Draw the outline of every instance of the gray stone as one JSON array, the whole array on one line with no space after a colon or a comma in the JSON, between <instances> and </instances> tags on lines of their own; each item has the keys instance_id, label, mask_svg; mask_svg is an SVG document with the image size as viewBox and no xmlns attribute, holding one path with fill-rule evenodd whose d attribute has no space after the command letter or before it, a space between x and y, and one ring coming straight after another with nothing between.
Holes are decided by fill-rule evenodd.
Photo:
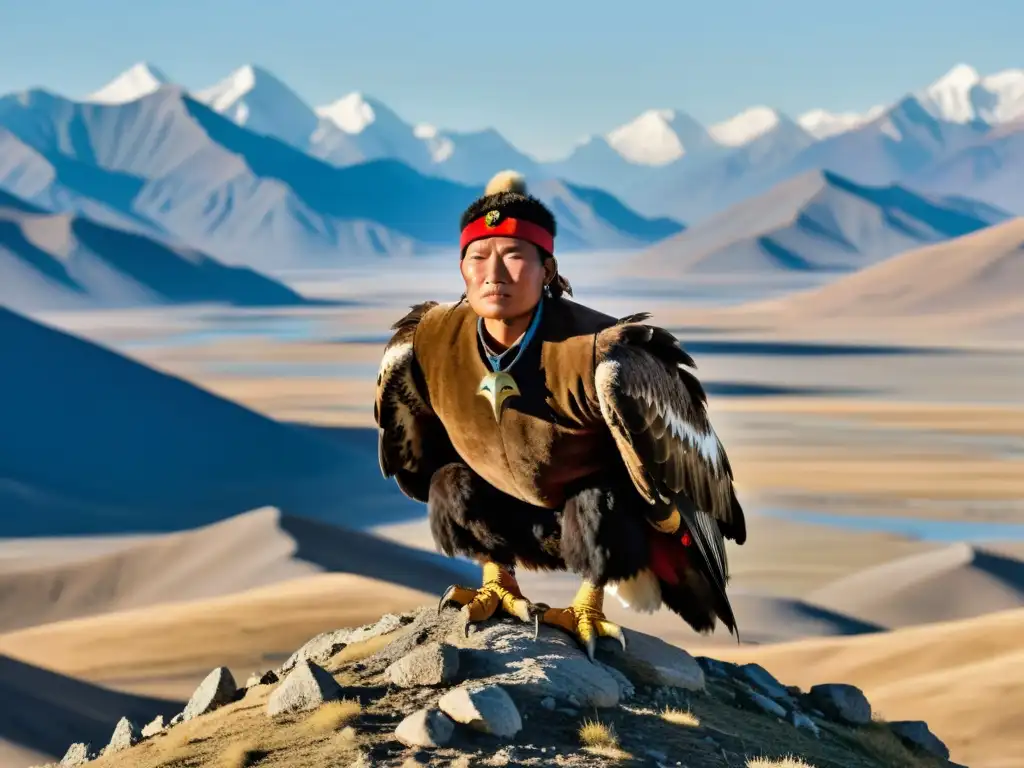
<instances>
[{"instance_id":1,"label":"gray stone","mask_svg":"<svg viewBox=\"0 0 1024 768\"><path fill-rule=\"evenodd\" d=\"M459 650L448 643L432 642L392 663L386 670L386 674L392 683L402 688L448 684L454 680L459 670Z\"/></svg>"},{"instance_id":2,"label":"gray stone","mask_svg":"<svg viewBox=\"0 0 1024 768\"><path fill-rule=\"evenodd\" d=\"M871 709L870 704L861 690L853 685L829 683L816 685L811 688L808 694L809 698L825 715L831 719L846 723L857 725L865 725L871 723Z\"/></svg>"},{"instance_id":3,"label":"gray stone","mask_svg":"<svg viewBox=\"0 0 1024 768\"><path fill-rule=\"evenodd\" d=\"M950 755L948 747L932 732L924 721L895 721L889 723L890 729L904 742L944 759L948 759Z\"/></svg>"},{"instance_id":4,"label":"gray stone","mask_svg":"<svg viewBox=\"0 0 1024 768\"><path fill-rule=\"evenodd\" d=\"M545 709L553 711L556 707L556 700L551 697L546 697L541 700L540 705Z\"/></svg>"},{"instance_id":5,"label":"gray stone","mask_svg":"<svg viewBox=\"0 0 1024 768\"><path fill-rule=\"evenodd\" d=\"M789 701L790 697L788 690L775 678L769 672L759 665L754 663L750 663L739 666L737 674L753 685L757 690L775 700Z\"/></svg>"},{"instance_id":6,"label":"gray stone","mask_svg":"<svg viewBox=\"0 0 1024 768\"><path fill-rule=\"evenodd\" d=\"M69 748L63 757L59 765L62 766L79 766L84 765L90 761L95 756L90 752L89 745L82 743L74 743Z\"/></svg>"},{"instance_id":7,"label":"gray stone","mask_svg":"<svg viewBox=\"0 0 1024 768\"><path fill-rule=\"evenodd\" d=\"M164 717L162 714L156 716L150 723L143 727L140 735L144 738L148 738L165 729L165 724Z\"/></svg>"},{"instance_id":8,"label":"gray stone","mask_svg":"<svg viewBox=\"0 0 1024 768\"><path fill-rule=\"evenodd\" d=\"M726 679L732 677L737 665L730 662L724 662L713 658L700 656L695 659L706 674L714 677Z\"/></svg>"},{"instance_id":9,"label":"gray stone","mask_svg":"<svg viewBox=\"0 0 1024 768\"><path fill-rule=\"evenodd\" d=\"M704 671L694 657L684 650L653 636L625 629L628 643L626 652L618 646L604 646L599 652L599 658L622 672L635 685L645 684L697 691L703 691L706 686Z\"/></svg>"},{"instance_id":10,"label":"gray stone","mask_svg":"<svg viewBox=\"0 0 1024 768\"><path fill-rule=\"evenodd\" d=\"M182 722L184 718L184 713L179 713L173 716L169 724L169 728L175 726Z\"/></svg>"},{"instance_id":11,"label":"gray stone","mask_svg":"<svg viewBox=\"0 0 1024 768\"><path fill-rule=\"evenodd\" d=\"M632 686L619 674L602 662L592 663L577 643L562 630L541 625L538 640L533 640L533 628L520 622L486 624L468 638L460 637L457 629L449 639L462 649L460 655L460 674L467 679L488 678L490 682L504 686L512 693L538 699L550 696L558 700L579 702L576 706L613 707L632 692Z\"/></svg>"},{"instance_id":12,"label":"gray stone","mask_svg":"<svg viewBox=\"0 0 1024 768\"><path fill-rule=\"evenodd\" d=\"M348 628L322 633L308 641L291 655L279 669L281 675L287 674L301 661L308 660L320 665L327 663L329 659L349 645L391 632L408 623L410 618L386 613L379 621L356 628Z\"/></svg>"},{"instance_id":13,"label":"gray stone","mask_svg":"<svg viewBox=\"0 0 1024 768\"><path fill-rule=\"evenodd\" d=\"M760 711L781 718L785 718L787 713L785 708L773 700L756 691L748 689L741 689L737 697L736 703L743 708L755 711Z\"/></svg>"},{"instance_id":14,"label":"gray stone","mask_svg":"<svg viewBox=\"0 0 1024 768\"><path fill-rule=\"evenodd\" d=\"M816 737L820 737L820 730L817 724L808 716L797 710L789 712L787 720L796 727L811 731Z\"/></svg>"},{"instance_id":15,"label":"gray stone","mask_svg":"<svg viewBox=\"0 0 1024 768\"><path fill-rule=\"evenodd\" d=\"M445 746L450 740L454 731L454 723L445 713L435 709L421 709L403 719L395 731L395 737L406 746L414 746L430 748Z\"/></svg>"},{"instance_id":16,"label":"gray stone","mask_svg":"<svg viewBox=\"0 0 1024 768\"><path fill-rule=\"evenodd\" d=\"M324 703L341 698L342 689L330 674L318 665L308 660L303 660L288 674L268 699L266 712L269 716L315 710Z\"/></svg>"},{"instance_id":17,"label":"gray stone","mask_svg":"<svg viewBox=\"0 0 1024 768\"><path fill-rule=\"evenodd\" d=\"M453 720L485 733L507 738L512 737L522 729L522 722L519 711L507 692L501 686L473 684L453 689L440 698L437 706Z\"/></svg>"},{"instance_id":18,"label":"gray stone","mask_svg":"<svg viewBox=\"0 0 1024 768\"><path fill-rule=\"evenodd\" d=\"M134 723L123 716L116 725L109 743L105 749L103 754L107 754L124 750L130 748L140 741L141 735Z\"/></svg>"},{"instance_id":19,"label":"gray stone","mask_svg":"<svg viewBox=\"0 0 1024 768\"><path fill-rule=\"evenodd\" d=\"M195 691L186 706L182 714L183 721L187 721L210 712L234 700L237 690L235 681L229 669L222 666L211 671Z\"/></svg>"}]
</instances>

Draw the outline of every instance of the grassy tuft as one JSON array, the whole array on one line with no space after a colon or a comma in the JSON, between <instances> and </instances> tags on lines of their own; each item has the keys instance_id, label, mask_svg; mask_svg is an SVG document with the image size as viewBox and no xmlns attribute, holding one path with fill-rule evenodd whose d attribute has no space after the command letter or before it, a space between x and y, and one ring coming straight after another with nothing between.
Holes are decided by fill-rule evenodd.
<instances>
[{"instance_id":1,"label":"grassy tuft","mask_svg":"<svg viewBox=\"0 0 1024 768\"><path fill-rule=\"evenodd\" d=\"M794 756L788 756L784 758L776 759L763 757L753 758L747 762L747 768L815 768L815 767Z\"/></svg>"},{"instance_id":2,"label":"grassy tuft","mask_svg":"<svg viewBox=\"0 0 1024 768\"><path fill-rule=\"evenodd\" d=\"M689 710L684 711L679 709L668 707L661 714L662 719L673 724L690 727L700 727L700 719Z\"/></svg>"},{"instance_id":3,"label":"grassy tuft","mask_svg":"<svg viewBox=\"0 0 1024 768\"><path fill-rule=\"evenodd\" d=\"M585 720L578 732L579 738L585 750L591 753L613 759L627 759L631 757L628 753L621 749L617 735L612 727L599 721Z\"/></svg>"},{"instance_id":4,"label":"grassy tuft","mask_svg":"<svg viewBox=\"0 0 1024 768\"><path fill-rule=\"evenodd\" d=\"M362 713L362 706L358 700L343 699L341 700L328 702L322 705L306 719L306 725L312 730L322 733L335 731L345 726Z\"/></svg>"}]
</instances>

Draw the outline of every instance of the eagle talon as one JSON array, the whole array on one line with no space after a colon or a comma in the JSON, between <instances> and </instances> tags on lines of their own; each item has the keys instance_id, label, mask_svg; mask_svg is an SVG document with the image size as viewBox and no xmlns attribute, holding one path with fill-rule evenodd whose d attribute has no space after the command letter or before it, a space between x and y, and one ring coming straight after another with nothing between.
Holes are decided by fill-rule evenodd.
<instances>
[{"instance_id":1,"label":"eagle talon","mask_svg":"<svg viewBox=\"0 0 1024 768\"><path fill-rule=\"evenodd\" d=\"M515 580L509 573L493 563L488 563L484 565L483 583L479 588L473 589L458 585L448 587L438 604L439 615L448 604L457 605L465 620L464 632L468 639L470 625L491 619L499 610L524 622L537 621L534 617L535 610L532 602L523 597Z\"/></svg>"},{"instance_id":2,"label":"eagle talon","mask_svg":"<svg viewBox=\"0 0 1024 768\"><path fill-rule=\"evenodd\" d=\"M596 661L595 657L598 637L608 637L618 641L624 652L627 646L625 635L621 627L607 620L602 612L585 605L574 605L563 609L547 609L542 618L544 623L560 627L574 638L592 663Z\"/></svg>"}]
</instances>

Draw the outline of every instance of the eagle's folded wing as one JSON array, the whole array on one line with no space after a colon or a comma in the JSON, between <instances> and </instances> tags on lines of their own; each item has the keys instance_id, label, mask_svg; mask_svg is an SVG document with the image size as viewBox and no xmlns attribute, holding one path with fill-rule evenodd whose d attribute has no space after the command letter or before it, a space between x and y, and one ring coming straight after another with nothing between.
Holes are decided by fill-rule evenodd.
<instances>
[{"instance_id":1,"label":"eagle's folded wing","mask_svg":"<svg viewBox=\"0 0 1024 768\"><path fill-rule=\"evenodd\" d=\"M391 328L396 332L385 347L378 374L374 407L374 418L379 429L378 454L381 471L385 477L395 477L397 483L406 496L426 503L431 479L436 469L458 458L444 427L429 405L425 383L414 354L413 337L416 327L424 315L437 302L426 302L415 307Z\"/></svg>"},{"instance_id":2,"label":"eagle's folded wing","mask_svg":"<svg viewBox=\"0 0 1024 768\"><path fill-rule=\"evenodd\" d=\"M729 575L723 536L742 544L746 538L745 518L734 492L732 471L726 452L712 426L706 410L706 394L698 379L682 366L695 367L693 361L669 331L643 323L646 314L628 317L597 335L595 379L600 408L637 489L657 511L675 507L710 569L709 574L723 591Z\"/></svg>"}]
</instances>

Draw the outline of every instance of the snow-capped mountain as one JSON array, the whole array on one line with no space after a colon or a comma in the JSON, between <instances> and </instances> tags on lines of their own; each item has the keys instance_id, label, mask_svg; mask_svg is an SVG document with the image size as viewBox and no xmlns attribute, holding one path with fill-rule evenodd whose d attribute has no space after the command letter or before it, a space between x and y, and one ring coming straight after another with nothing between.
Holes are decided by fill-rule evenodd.
<instances>
[{"instance_id":1,"label":"snow-capped mountain","mask_svg":"<svg viewBox=\"0 0 1024 768\"><path fill-rule=\"evenodd\" d=\"M977 121L982 121L990 125L1003 124L1024 116L1024 69L1010 69L982 77L975 68L965 64L958 64L940 78L914 95L929 112L938 119L959 124Z\"/></svg>"},{"instance_id":2,"label":"snow-capped mountain","mask_svg":"<svg viewBox=\"0 0 1024 768\"><path fill-rule=\"evenodd\" d=\"M777 111L765 106L756 106L747 109L729 119L713 125L708 128L708 132L713 140L721 146L732 147L737 147L745 145L771 131L778 129L784 122L790 125L795 125L792 121L782 115Z\"/></svg>"},{"instance_id":3,"label":"snow-capped mountain","mask_svg":"<svg viewBox=\"0 0 1024 768\"><path fill-rule=\"evenodd\" d=\"M245 64L214 85L194 92L194 98L239 125L261 134L277 138L303 151L308 147L310 138L317 129L319 122L317 115L298 95L271 73L258 66Z\"/></svg>"},{"instance_id":4,"label":"snow-capped mountain","mask_svg":"<svg viewBox=\"0 0 1024 768\"><path fill-rule=\"evenodd\" d=\"M332 144L336 141L325 128L330 126L343 134L348 145L356 149L362 160L385 158L398 159L422 171L431 163L430 151L416 134L413 127L380 101L360 92L353 92L329 104L315 108L316 113L326 125L321 130L322 134L313 137L311 141L311 153L335 165L348 165L351 161L340 155Z\"/></svg>"},{"instance_id":5,"label":"snow-capped mountain","mask_svg":"<svg viewBox=\"0 0 1024 768\"><path fill-rule=\"evenodd\" d=\"M117 104L126 103L142 97L171 82L163 71L151 64L144 62L139 62L123 72L97 91L87 96L85 100L100 103Z\"/></svg>"},{"instance_id":6,"label":"snow-capped mountain","mask_svg":"<svg viewBox=\"0 0 1024 768\"><path fill-rule=\"evenodd\" d=\"M319 160L279 140L243 127L170 85L129 103L116 105L75 102L37 89L0 99L0 141L0 188L57 212L78 211L87 205L110 210L115 217L134 219L231 264L263 268L332 263L348 256L375 254L407 254L452 246L457 240L456 221L466 205L482 193L482 185L464 184L424 174L395 159L380 159L339 168ZM560 222L560 242L580 249L648 243L682 228L674 222L650 221L606 194L577 193L565 183L551 192L551 202L572 212L574 219ZM499 141L497 133L481 133L481 142ZM501 157L487 148L488 158Z\"/></svg>"},{"instance_id":7,"label":"snow-capped mountain","mask_svg":"<svg viewBox=\"0 0 1024 768\"><path fill-rule=\"evenodd\" d=\"M797 123L809 134L816 139L823 139L840 134L858 127L870 121L882 113L885 108L879 105L873 107L864 113L848 112L834 113L821 109L814 109L800 115L797 119Z\"/></svg>"},{"instance_id":8,"label":"snow-capped mountain","mask_svg":"<svg viewBox=\"0 0 1024 768\"><path fill-rule=\"evenodd\" d=\"M608 145L630 163L657 166L673 162L688 153L706 151L713 143L706 129L690 116L678 110L664 109L654 109L643 113L630 122L611 131L604 137Z\"/></svg>"}]
</instances>

